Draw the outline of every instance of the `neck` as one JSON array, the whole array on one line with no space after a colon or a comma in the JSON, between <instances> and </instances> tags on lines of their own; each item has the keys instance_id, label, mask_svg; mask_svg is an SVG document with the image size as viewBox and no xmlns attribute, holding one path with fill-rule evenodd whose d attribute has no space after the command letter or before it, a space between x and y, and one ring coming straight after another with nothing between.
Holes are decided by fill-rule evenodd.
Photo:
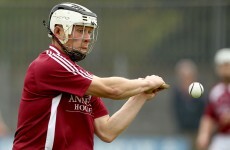
<instances>
[{"instance_id":1,"label":"neck","mask_svg":"<svg viewBox=\"0 0 230 150\"><path fill-rule=\"evenodd\" d=\"M77 62L83 60L86 56L86 55L81 53L77 51L67 51L69 50L62 48L64 47L60 45L57 41L53 40L52 39L52 44L60 50L68 55L72 61Z\"/></svg>"},{"instance_id":2,"label":"neck","mask_svg":"<svg viewBox=\"0 0 230 150\"><path fill-rule=\"evenodd\" d=\"M52 45L53 45L63 52L65 52L60 44L58 43L53 39L52 41Z\"/></svg>"}]
</instances>

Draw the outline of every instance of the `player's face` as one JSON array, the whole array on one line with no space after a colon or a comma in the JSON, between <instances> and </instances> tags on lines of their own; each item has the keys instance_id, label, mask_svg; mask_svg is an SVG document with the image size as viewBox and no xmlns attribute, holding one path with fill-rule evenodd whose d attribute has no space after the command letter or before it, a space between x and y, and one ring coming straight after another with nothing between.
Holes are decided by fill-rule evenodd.
<instances>
[{"instance_id":1,"label":"player's face","mask_svg":"<svg viewBox=\"0 0 230 150\"><path fill-rule=\"evenodd\" d=\"M217 73L218 75L224 82L229 83L230 83L230 63L227 63L217 66Z\"/></svg>"},{"instance_id":2,"label":"player's face","mask_svg":"<svg viewBox=\"0 0 230 150\"><path fill-rule=\"evenodd\" d=\"M72 34L71 34L67 43L67 46L74 49L81 51L83 53L87 53L89 46L89 45L91 41L91 37L93 33L93 29L94 30L92 27L80 26L75 25L73 28Z\"/></svg>"}]
</instances>

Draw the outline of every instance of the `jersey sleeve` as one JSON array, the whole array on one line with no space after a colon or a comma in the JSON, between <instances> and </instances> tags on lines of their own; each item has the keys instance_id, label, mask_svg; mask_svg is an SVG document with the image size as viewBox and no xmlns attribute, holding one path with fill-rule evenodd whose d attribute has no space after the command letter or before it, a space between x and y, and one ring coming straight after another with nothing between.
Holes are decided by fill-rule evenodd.
<instances>
[{"instance_id":1,"label":"jersey sleeve","mask_svg":"<svg viewBox=\"0 0 230 150\"><path fill-rule=\"evenodd\" d=\"M104 103L101 98L97 97L93 97L93 104L92 102L93 108L93 113L94 119L107 115L108 115L108 111L107 108L106 108Z\"/></svg>"},{"instance_id":2,"label":"jersey sleeve","mask_svg":"<svg viewBox=\"0 0 230 150\"><path fill-rule=\"evenodd\" d=\"M40 59L40 62L34 65L34 69L35 75L34 75L36 82L37 80L36 84L38 84L39 91L43 92L43 94L50 94L50 92L58 91L59 92L64 92L76 95L82 97L85 93L91 83L92 79L92 74L88 72L79 66L78 66L74 64L69 61L63 62L53 60L53 59L49 58L49 59L42 61Z\"/></svg>"}]
</instances>

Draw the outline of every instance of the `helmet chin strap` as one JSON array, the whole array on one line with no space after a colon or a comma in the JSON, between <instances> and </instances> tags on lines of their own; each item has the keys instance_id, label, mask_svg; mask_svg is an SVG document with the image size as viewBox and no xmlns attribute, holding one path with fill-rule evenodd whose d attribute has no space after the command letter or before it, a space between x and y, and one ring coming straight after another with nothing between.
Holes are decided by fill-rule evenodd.
<instances>
[{"instance_id":1,"label":"helmet chin strap","mask_svg":"<svg viewBox=\"0 0 230 150\"><path fill-rule=\"evenodd\" d=\"M62 47L65 53L69 56L72 61L77 62L83 60L86 56L86 55L77 50L73 49L72 50L72 51L67 50L67 49L63 44L62 46L64 47Z\"/></svg>"},{"instance_id":2,"label":"helmet chin strap","mask_svg":"<svg viewBox=\"0 0 230 150\"><path fill-rule=\"evenodd\" d=\"M54 34L51 30L46 24L45 20L43 20L43 24L48 30L48 32L54 39L62 48L65 53L69 56L72 61L77 62L83 60L86 56L87 55L80 52L80 51L72 49L74 50L71 51L67 50L67 49Z\"/></svg>"}]
</instances>

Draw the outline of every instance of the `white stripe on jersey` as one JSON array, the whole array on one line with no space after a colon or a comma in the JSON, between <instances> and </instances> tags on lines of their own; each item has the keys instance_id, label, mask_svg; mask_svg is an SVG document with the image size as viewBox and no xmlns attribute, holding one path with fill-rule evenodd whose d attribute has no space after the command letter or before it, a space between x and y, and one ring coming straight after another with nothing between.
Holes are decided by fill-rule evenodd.
<instances>
[{"instance_id":1,"label":"white stripe on jersey","mask_svg":"<svg viewBox=\"0 0 230 150\"><path fill-rule=\"evenodd\" d=\"M81 73L85 75L85 76L89 76L90 74L87 72L83 72L85 71L80 70L79 75Z\"/></svg>"},{"instance_id":2,"label":"white stripe on jersey","mask_svg":"<svg viewBox=\"0 0 230 150\"><path fill-rule=\"evenodd\" d=\"M48 126L46 139L45 144L45 150L52 150L54 141L55 131L56 120L57 114L57 108L60 102L62 95L63 94L61 94L57 96L52 99L51 112L49 121Z\"/></svg>"},{"instance_id":3,"label":"white stripe on jersey","mask_svg":"<svg viewBox=\"0 0 230 150\"><path fill-rule=\"evenodd\" d=\"M52 56L59 60L61 62L70 69L73 71L70 71L76 74L76 72L74 68L67 63L67 62L60 58L60 55L58 55L54 53L52 53Z\"/></svg>"},{"instance_id":4,"label":"white stripe on jersey","mask_svg":"<svg viewBox=\"0 0 230 150\"><path fill-rule=\"evenodd\" d=\"M222 83L218 83L220 84L215 85L212 89L209 96L210 101L213 101L214 102L218 100L221 95L225 92L225 85Z\"/></svg>"},{"instance_id":5,"label":"white stripe on jersey","mask_svg":"<svg viewBox=\"0 0 230 150\"><path fill-rule=\"evenodd\" d=\"M78 71L80 70L72 63L64 57L60 55L56 54L53 54L57 56L58 56L60 60L62 59L64 61L68 64L73 68L75 69L75 73L76 72L82 76L91 80L92 80L92 76L87 72L83 72L82 70Z\"/></svg>"},{"instance_id":6,"label":"white stripe on jersey","mask_svg":"<svg viewBox=\"0 0 230 150\"><path fill-rule=\"evenodd\" d=\"M46 53L53 59L66 69L67 71L71 72L75 75L77 74L75 72L70 70L71 69L67 67L69 66L67 66L61 62L56 58L54 57L51 51L47 50Z\"/></svg>"},{"instance_id":7,"label":"white stripe on jersey","mask_svg":"<svg viewBox=\"0 0 230 150\"><path fill-rule=\"evenodd\" d=\"M73 74L77 74L76 73L80 75L85 78L90 79L88 80L92 80L92 75L90 74L86 71L85 72L81 70L80 70L72 63L64 57L60 55L60 52L56 53L58 54L53 53L50 51L52 55L53 56L60 61L58 61L59 65L61 62L61 65L65 65L66 66L65 68L67 67L73 71L69 71L73 73ZM51 46L49 47L53 50L55 50L55 52L59 50L56 50L55 48Z\"/></svg>"},{"instance_id":8,"label":"white stripe on jersey","mask_svg":"<svg viewBox=\"0 0 230 150\"><path fill-rule=\"evenodd\" d=\"M53 52L53 56L54 56L61 61L70 68L71 68L72 72L79 74L83 77L88 79L91 80L92 80L92 76L88 73L87 75L86 72L83 71L78 69L79 68L77 68L70 62L65 58L60 55L54 54Z\"/></svg>"},{"instance_id":9,"label":"white stripe on jersey","mask_svg":"<svg viewBox=\"0 0 230 150\"><path fill-rule=\"evenodd\" d=\"M51 46L48 47L53 50L59 55L60 55L60 52L55 48Z\"/></svg>"}]
</instances>

